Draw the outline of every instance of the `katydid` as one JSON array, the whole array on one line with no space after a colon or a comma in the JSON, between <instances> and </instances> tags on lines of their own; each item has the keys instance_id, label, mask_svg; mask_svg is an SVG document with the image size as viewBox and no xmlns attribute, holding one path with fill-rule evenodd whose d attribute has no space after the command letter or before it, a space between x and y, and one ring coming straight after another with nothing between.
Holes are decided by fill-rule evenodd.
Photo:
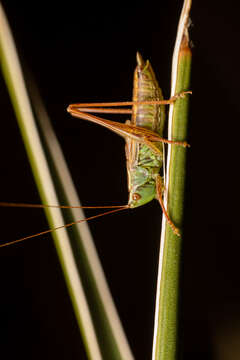
<instances>
[{"instance_id":1,"label":"katydid","mask_svg":"<svg viewBox=\"0 0 240 360\"><path fill-rule=\"evenodd\" d=\"M68 227L80 222L88 220L114 212L129 208L134 208L145 204L154 199L158 200L167 221L176 235L180 236L180 231L174 224L170 218L164 206L163 199L163 183L160 171L164 165L163 144L166 143L185 147L188 146L187 142L167 140L162 137L163 133L165 118L165 109L164 105L173 104L178 98L183 97L192 92L188 91L176 95L168 100L164 100L161 90L149 61L144 61L139 53L137 53L137 66L134 73L133 88L133 97L132 101L124 102L100 103L82 103L69 105L67 110L72 116L93 122L103 126L124 137L126 143L125 147L127 166L129 199L127 205L120 206L82 207L83 208L114 208L114 210L85 219L51 229L16 240L12 242L0 245L2 247L34 237L45 234L64 227ZM127 120L125 124L107 120L91 114L90 113L99 113L124 114L131 114L131 121ZM37 208L52 207L71 208L75 206L60 206L10 203L0 202L0 206L11 207L30 207ZM123 108L121 107L131 106L131 109Z\"/></svg>"},{"instance_id":2,"label":"katydid","mask_svg":"<svg viewBox=\"0 0 240 360\"><path fill-rule=\"evenodd\" d=\"M160 175L160 171L164 164L163 149L163 143L167 143L184 146L189 146L186 142L170 141L162 137L164 127L165 115L164 105L173 103L179 97L183 97L188 91L175 96L168 100L163 100L163 95L149 61L144 62L140 54L137 52L137 66L134 73L133 98L133 102L79 104L69 105L68 110L72 116L91 121L108 128L114 132L125 138L126 144L125 150L126 154L128 178L128 187L129 195L128 208L134 208L145 204L156 198L159 202L170 226L177 235L180 235L179 231L175 226L169 217L163 203L163 192L162 179ZM127 120L125 124L115 122L107 120L91 115L86 112L91 112L112 113L116 114L123 113L132 115L131 121ZM132 105L132 109L127 109L109 108L107 107L129 106Z\"/></svg>"}]
</instances>

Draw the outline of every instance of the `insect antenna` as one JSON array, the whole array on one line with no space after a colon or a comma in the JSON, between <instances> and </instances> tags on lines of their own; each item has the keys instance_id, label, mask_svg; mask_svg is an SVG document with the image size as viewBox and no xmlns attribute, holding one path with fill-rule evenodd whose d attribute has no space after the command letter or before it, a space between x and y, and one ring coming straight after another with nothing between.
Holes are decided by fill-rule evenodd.
<instances>
[{"instance_id":1,"label":"insect antenna","mask_svg":"<svg viewBox=\"0 0 240 360\"><path fill-rule=\"evenodd\" d=\"M36 208L89 208L87 209L94 208L98 208L96 209L105 208L111 208L115 209L96 215L83 219L79 220L50 229L34 234L21 238L6 243L0 244L0 248L19 243L29 239L50 233L57 230L70 227L74 225L100 217L123 210L127 209L130 207L128 205L116 206L82 206L72 206L50 205L35 204L13 203L8 203L0 202L0 206L9 207L15 207Z\"/></svg>"},{"instance_id":2,"label":"insect antenna","mask_svg":"<svg viewBox=\"0 0 240 360\"><path fill-rule=\"evenodd\" d=\"M30 208L55 208L70 209L74 208L91 209L96 209L119 208L124 208L128 205L124 205L106 206L80 206L60 205L56 205L40 204L20 203L4 202L0 202L0 207L11 207Z\"/></svg>"}]
</instances>

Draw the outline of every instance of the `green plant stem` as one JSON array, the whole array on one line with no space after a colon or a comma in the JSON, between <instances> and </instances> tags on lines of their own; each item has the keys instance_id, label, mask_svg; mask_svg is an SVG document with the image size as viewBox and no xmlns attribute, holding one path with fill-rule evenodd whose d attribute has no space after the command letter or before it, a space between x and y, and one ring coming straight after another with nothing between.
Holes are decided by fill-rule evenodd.
<instances>
[{"instance_id":1,"label":"green plant stem","mask_svg":"<svg viewBox=\"0 0 240 360\"><path fill-rule=\"evenodd\" d=\"M153 360L175 360L179 357L178 350L178 337L179 299L179 289L181 266L181 254L183 234L179 237L175 235L167 223L162 236L160 263L159 270L158 288L155 326L155 341L153 351ZM183 224L184 188L186 173L186 159L187 149L179 146L171 146L169 164L169 180L167 186L167 207L170 218L179 229L182 230ZM191 51L188 44L187 24L185 32L182 37L178 55L176 84L175 85L174 94L189 90L190 86ZM177 141L182 141L187 139L187 130L188 120L187 120L189 96L177 100L173 108L170 138Z\"/></svg>"},{"instance_id":2,"label":"green plant stem","mask_svg":"<svg viewBox=\"0 0 240 360\"><path fill-rule=\"evenodd\" d=\"M175 236L167 224L166 230L165 249L162 278L161 291L162 295L161 300L162 315L161 318L162 330L164 330L159 340L159 359L164 360L171 360L176 359L177 355L178 306L179 300L179 283L181 263L181 259L182 237ZM170 166L169 195L168 209L170 217L180 230L183 224L184 188L186 173L185 174L186 154L187 150L173 145ZM187 131L187 117L188 99L180 99L174 107L172 136L174 140L185 140ZM183 86L178 85L178 91L189 89L189 79L191 56L190 51L185 51L180 52L179 65L179 75L177 83ZM167 327L167 331L163 328Z\"/></svg>"}]
</instances>

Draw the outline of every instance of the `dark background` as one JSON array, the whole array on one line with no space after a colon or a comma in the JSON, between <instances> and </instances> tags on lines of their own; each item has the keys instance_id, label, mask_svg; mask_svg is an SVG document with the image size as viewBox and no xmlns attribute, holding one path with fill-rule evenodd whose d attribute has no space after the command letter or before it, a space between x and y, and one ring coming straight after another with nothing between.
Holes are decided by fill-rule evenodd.
<instances>
[{"instance_id":1,"label":"dark background","mask_svg":"<svg viewBox=\"0 0 240 360\"><path fill-rule=\"evenodd\" d=\"M182 1L169 1L98 3L76 1L60 2L3 1L14 35L21 58L27 68L32 71L62 147L83 204L127 203L127 190L123 139L100 127L71 117L66 111L67 104L75 102L122 101L131 99L133 70L135 66L135 54L138 49L145 58L149 58L156 72L165 96L169 95L172 52ZM229 1L225 4L214 1L193 1L191 36L194 44L189 139L192 146L189 151L186 208L186 229L184 238L182 323L183 329L183 359L235 360L240 358L239 216L238 211L238 179L239 77L239 2ZM22 356L26 359L85 359L86 357L51 237L45 237L0 250L0 274L1 282L0 311L2 359L12 359ZM159 204L153 202L142 208L93 221L90 225L117 307L136 359L150 359L159 240ZM4 81L1 77L0 95L1 117L1 201L40 203ZM22 211L18 209L1 209L1 242L9 241L48 228L42 211Z\"/></svg>"}]
</instances>

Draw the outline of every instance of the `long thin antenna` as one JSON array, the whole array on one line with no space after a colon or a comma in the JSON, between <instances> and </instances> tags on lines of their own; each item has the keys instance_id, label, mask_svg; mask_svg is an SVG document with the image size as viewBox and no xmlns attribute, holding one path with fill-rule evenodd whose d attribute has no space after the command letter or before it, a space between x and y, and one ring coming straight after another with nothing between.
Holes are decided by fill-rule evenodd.
<instances>
[{"instance_id":1,"label":"long thin antenna","mask_svg":"<svg viewBox=\"0 0 240 360\"><path fill-rule=\"evenodd\" d=\"M4 202L0 202L0 207L12 207L31 208L64 208L68 209L73 208L94 209L116 208L126 208L127 205L123 205L107 206L77 206L59 205L54 205L36 204L20 203Z\"/></svg>"},{"instance_id":2,"label":"long thin antenna","mask_svg":"<svg viewBox=\"0 0 240 360\"><path fill-rule=\"evenodd\" d=\"M60 229L70 227L76 224L87 221L106 215L117 212L123 210L127 209L130 207L127 205L119 207L116 209L106 212L93 216L73 222L57 227L50 229L31 235L9 242L2 244L0 244L0 248L3 247L4 247L18 243L22 242L28 239L40 236Z\"/></svg>"}]
</instances>

